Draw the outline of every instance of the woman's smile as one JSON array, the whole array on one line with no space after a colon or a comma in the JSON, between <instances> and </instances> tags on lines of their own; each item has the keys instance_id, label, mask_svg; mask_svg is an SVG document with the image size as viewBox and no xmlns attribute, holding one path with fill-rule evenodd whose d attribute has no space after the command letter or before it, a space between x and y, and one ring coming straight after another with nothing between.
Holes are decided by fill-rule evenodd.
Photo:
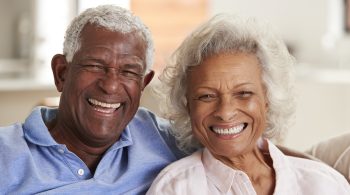
<instances>
[{"instance_id":1,"label":"woman's smile","mask_svg":"<svg viewBox=\"0 0 350 195\"><path fill-rule=\"evenodd\" d=\"M239 136L240 133L244 131L248 124L246 123L243 123L233 126L224 127L220 126L211 126L210 129L212 132L216 133L219 137L228 138L228 137L233 138Z\"/></svg>"}]
</instances>

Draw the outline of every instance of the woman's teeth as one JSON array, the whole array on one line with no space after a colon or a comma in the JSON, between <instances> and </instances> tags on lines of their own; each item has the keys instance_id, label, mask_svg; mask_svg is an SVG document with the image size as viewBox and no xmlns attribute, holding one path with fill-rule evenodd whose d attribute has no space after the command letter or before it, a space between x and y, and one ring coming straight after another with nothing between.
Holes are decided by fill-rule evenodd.
<instances>
[{"instance_id":1,"label":"woman's teeth","mask_svg":"<svg viewBox=\"0 0 350 195\"><path fill-rule=\"evenodd\" d=\"M115 109L119 108L121 104L119 103L112 103L114 104L110 103L100 102L100 101L93 99L91 99L91 98L87 100L93 105L98 106L104 108L111 108Z\"/></svg>"},{"instance_id":2,"label":"woman's teeth","mask_svg":"<svg viewBox=\"0 0 350 195\"><path fill-rule=\"evenodd\" d=\"M213 127L212 129L215 133L223 135L230 135L239 133L244 129L245 125L244 123L241 124L234 127L228 128L223 128Z\"/></svg>"}]
</instances>

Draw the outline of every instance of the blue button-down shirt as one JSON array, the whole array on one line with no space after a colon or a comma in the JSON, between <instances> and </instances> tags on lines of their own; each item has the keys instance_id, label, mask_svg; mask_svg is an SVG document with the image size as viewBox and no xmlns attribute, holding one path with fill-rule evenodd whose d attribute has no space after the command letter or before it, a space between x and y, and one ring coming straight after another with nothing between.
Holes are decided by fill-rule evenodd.
<instances>
[{"instance_id":1,"label":"blue button-down shirt","mask_svg":"<svg viewBox=\"0 0 350 195\"><path fill-rule=\"evenodd\" d=\"M53 139L43 121L48 121L55 117L58 109L51 109L42 107L38 107L29 115L24 124L15 124L11 126L0 128L0 194L35 194L39 193L48 194L144 194L160 170L173 161L179 158L183 155L176 147L172 136L168 133L169 125L166 120L157 117L146 109L140 108L133 119L123 132L119 140L107 150L97 167L93 175L83 161L73 153L69 151L65 145L59 144Z\"/></svg>"}]
</instances>

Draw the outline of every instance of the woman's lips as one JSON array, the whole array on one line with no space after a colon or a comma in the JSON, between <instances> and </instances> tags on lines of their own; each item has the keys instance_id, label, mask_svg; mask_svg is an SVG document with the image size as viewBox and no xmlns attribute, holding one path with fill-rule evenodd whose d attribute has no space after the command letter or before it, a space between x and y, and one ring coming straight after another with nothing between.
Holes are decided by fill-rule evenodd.
<instances>
[{"instance_id":1,"label":"woman's lips","mask_svg":"<svg viewBox=\"0 0 350 195\"><path fill-rule=\"evenodd\" d=\"M244 130L246 128L247 124L248 123L241 123L241 124L234 126L225 128L212 126L210 129L217 134L222 135L233 135L238 134Z\"/></svg>"}]
</instances>

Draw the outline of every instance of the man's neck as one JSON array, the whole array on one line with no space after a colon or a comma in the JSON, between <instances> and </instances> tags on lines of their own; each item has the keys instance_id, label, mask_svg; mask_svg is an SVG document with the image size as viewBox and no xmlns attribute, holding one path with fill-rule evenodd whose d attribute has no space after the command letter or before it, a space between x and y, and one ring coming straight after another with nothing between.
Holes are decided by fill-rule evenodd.
<instances>
[{"instance_id":1,"label":"man's neck","mask_svg":"<svg viewBox=\"0 0 350 195\"><path fill-rule=\"evenodd\" d=\"M94 173L97 166L102 158L102 157L107 150L111 145L112 144L110 144L95 146L90 145L83 142L78 136L74 135L73 131L68 129L63 126L58 125L55 120L48 124L47 124L49 131L53 138L57 143L66 145L66 146L69 150L75 154L85 163L92 173Z\"/></svg>"}]
</instances>

